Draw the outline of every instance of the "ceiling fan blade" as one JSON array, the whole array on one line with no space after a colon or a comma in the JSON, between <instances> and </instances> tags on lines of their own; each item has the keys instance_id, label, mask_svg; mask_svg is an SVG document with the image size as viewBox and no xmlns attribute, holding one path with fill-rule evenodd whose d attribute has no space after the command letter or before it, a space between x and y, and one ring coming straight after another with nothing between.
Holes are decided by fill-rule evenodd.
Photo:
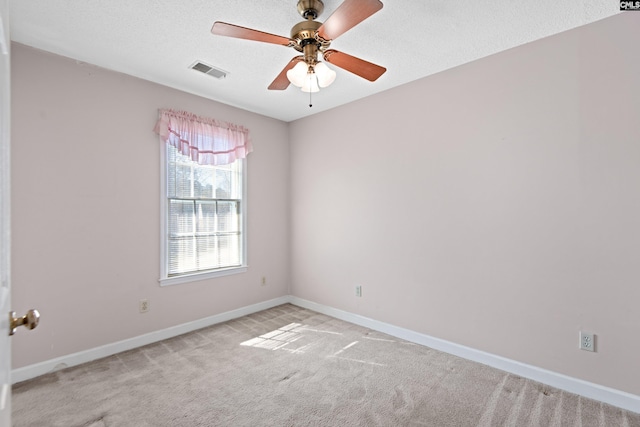
<instances>
[{"instance_id":1,"label":"ceiling fan blade","mask_svg":"<svg viewBox=\"0 0 640 427\"><path fill-rule=\"evenodd\" d=\"M386 72L386 68L377 65L355 57L332 49L330 49L324 52L324 57L325 61L337 66L372 82L378 79L383 74Z\"/></svg>"},{"instance_id":2,"label":"ceiling fan blade","mask_svg":"<svg viewBox=\"0 0 640 427\"><path fill-rule=\"evenodd\" d=\"M211 32L216 35L231 37L262 42L287 46L293 46L296 42L289 38L268 33L223 22L217 21L213 25Z\"/></svg>"},{"instance_id":3,"label":"ceiling fan blade","mask_svg":"<svg viewBox=\"0 0 640 427\"><path fill-rule=\"evenodd\" d=\"M296 56L290 60L290 61L270 85L268 88L270 90L283 90L287 89L290 83L289 79L288 79L286 74L288 70L292 69L297 63L304 60L304 56Z\"/></svg>"},{"instance_id":4,"label":"ceiling fan blade","mask_svg":"<svg viewBox=\"0 0 640 427\"><path fill-rule=\"evenodd\" d=\"M369 17L381 9L384 5L378 0L345 0L327 19L317 32L320 37L325 40L333 40Z\"/></svg>"}]
</instances>

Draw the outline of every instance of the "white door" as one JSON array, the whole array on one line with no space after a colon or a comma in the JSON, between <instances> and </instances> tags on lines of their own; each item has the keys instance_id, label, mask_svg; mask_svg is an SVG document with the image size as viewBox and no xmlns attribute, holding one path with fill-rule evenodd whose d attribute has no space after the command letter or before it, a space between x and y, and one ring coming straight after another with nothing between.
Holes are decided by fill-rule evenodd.
<instances>
[{"instance_id":1,"label":"white door","mask_svg":"<svg viewBox=\"0 0 640 427\"><path fill-rule=\"evenodd\" d=\"M0 281L0 419L0 427L11 427L11 381L10 377L11 361L11 351L9 335L10 289L10 216L10 188L9 184L10 174L9 128L10 118L10 56L9 51L10 47L9 28L8 0L0 0Z\"/></svg>"}]
</instances>

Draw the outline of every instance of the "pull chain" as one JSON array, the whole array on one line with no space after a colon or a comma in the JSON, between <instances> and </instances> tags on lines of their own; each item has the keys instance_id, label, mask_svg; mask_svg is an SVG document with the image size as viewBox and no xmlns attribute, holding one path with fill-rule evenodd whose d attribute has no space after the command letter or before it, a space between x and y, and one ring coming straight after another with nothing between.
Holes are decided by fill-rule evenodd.
<instances>
[{"instance_id":1,"label":"pull chain","mask_svg":"<svg viewBox=\"0 0 640 427\"><path fill-rule=\"evenodd\" d=\"M311 87L313 86L311 85L312 79L311 81L313 74L311 73L309 73L309 81L310 79L309 86L309 106L311 109L312 105L312 92Z\"/></svg>"}]
</instances>

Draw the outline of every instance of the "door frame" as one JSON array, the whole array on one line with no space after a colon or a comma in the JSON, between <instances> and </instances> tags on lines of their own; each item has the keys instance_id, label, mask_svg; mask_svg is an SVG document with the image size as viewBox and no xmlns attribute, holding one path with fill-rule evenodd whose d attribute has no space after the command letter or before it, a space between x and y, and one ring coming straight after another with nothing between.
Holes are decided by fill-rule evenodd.
<instances>
[{"instance_id":1,"label":"door frame","mask_svg":"<svg viewBox=\"0 0 640 427\"><path fill-rule=\"evenodd\" d=\"M0 0L0 427L11 427L11 344L9 334L10 324L9 317L11 298L10 252L11 248L10 235L10 205L11 201L10 186L10 80L10 45L9 22L9 5L8 0Z\"/></svg>"}]
</instances>

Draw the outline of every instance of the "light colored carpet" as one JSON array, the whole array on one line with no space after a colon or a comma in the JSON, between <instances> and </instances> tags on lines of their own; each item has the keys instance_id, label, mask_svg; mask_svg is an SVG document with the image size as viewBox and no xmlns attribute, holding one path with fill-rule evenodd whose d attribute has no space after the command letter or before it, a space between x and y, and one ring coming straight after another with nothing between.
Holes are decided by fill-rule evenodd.
<instances>
[{"instance_id":1,"label":"light colored carpet","mask_svg":"<svg viewBox=\"0 0 640 427\"><path fill-rule=\"evenodd\" d=\"M15 385L13 389L13 422L15 427L192 426L372 426L605 426L640 427L640 415L587 399L422 346L410 343L308 310L287 304L168 340Z\"/></svg>"}]
</instances>

